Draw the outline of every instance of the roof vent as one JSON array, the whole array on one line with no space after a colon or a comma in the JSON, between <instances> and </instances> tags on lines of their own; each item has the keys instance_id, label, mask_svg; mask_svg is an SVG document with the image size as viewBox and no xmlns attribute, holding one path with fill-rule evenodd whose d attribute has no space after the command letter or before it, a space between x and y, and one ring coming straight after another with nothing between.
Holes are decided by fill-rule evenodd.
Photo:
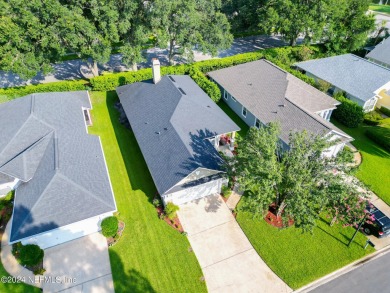
<instances>
[{"instance_id":1,"label":"roof vent","mask_svg":"<svg viewBox=\"0 0 390 293\"><path fill-rule=\"evenodd\" d=\"M160 135L160 131L156 131L155 133L159 135Z\"/></svg>"},{"instance_id":2,"label":"roof vent","mask_svg":"<svg viewBox=\"0 0 390 293\"><path fill-rule=\"evenodd\" d=\"M164 130L168 130L167 126L166 128L165 126Z\"/></svg>"},{"instance_id":3,"label":"roof vent","mask_svg":"<svg viewBox=\"0 0 390 293\"><path fill-rule=\"evenodd\" d=\"M181 93L185 95L186 95L186 93L183 89L179 87L180 88L178 88Z\"/></svg>"},{"instance_id":4,"label":"roof vent","mask_svg":"<svg viewBox=\"0 0 390 293\"><path fill-rule=\"evenodd\" d=\"M168 76L171 81L175 82L175 79L171 76L170 75Z\"/></svg>"},{"instance_id":5,"label":"roof vent","mask_svg":"<svg viewBox=\"0 0 390 293\"><path fill-rule=\"evenodd\" d=\"M252 83L248 83L249 86L252 86Z\"/></svg>"},{"instance_id":6,"label":"roof vent","mask_svg":"<svg viewBox=\"0 0 390 293\"><path fill-rule=\"evenodd\" d=\"M211 108L211 106L209 105L206 106L209 108Z\"/></svg>"},{"instance_id":7,"label":"roof vent","mask_svg":"<svg viewBox=\"0 0 390 293\"><path fill-rule=\"evenodd\" d=\"M147 122L145 122L145 124L150 124Z\"/></svg>"}]
</instances>

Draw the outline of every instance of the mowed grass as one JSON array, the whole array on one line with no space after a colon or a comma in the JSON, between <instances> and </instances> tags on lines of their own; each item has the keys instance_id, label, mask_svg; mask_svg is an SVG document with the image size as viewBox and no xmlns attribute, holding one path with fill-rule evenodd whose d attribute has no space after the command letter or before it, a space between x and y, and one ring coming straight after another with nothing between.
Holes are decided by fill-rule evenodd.
<instances>
[{"instance_id":1,"label":"mowed grass","mask_svg":"<svg viewBox=\"0 0 390 293\"><path fill-rule=\"evenodd\" d=\"M371 4L369 7L369 9L374 11L381 12L387 14L389 14L390 16L390 5L383 5Z\"/></svg>"},{"instance_id":2,"label":"mowed grass","mask_svg":"<svg viewBox=\"0 0 390 293\"><path fill-rule=\"evenodd\" d=\"M93 126L90 128L89 132L100 136L103 146L118 209L120 213L119 218L125 222L126 226L122 237L119 243L109 249L110 259L114 282L114 286L117 293L124 292L206 292L206 284L200 280L202 272L193 252L189 252L190 245L186 237L180 234L158 218L157 213L151 202L156 193L156 189L135 138L131 131L127 129L118 122L119 114L113 106L118 99L115 92L91 92L91 98L93 106L92 115Z\"/></svg>"},{"instance_id":3,"label":"mowed grass","mask_svg":"<svg viewBox=\"0 0 390 293\"><path fill-rule=\"evenodd\" d=\"M344 228L340 225L335 225L331 228L326 219L319 220L312 234L308 233L302 233L301 229L290 227L286 229L280 230L266 223L264 220L254 219L252 214L243 212L239 212L237 218L238 222L257 252L272 270L292 288L297 289L346 265L374 251L373 247L368 247L365 251L363 248L367 239L363 234L359 233L350 247L346 246L354 233L354 229L350 227ZM241 130L238 135L243 139L249 128L241 118L237 115L223 102L219 102L219 105L226 114L240 126ZM245 197L241 200L244 201Z\"/></svg>"},{"instance_id":4,"label":"mowed grass","mask_svg":"<svg viewBox=\"0 0 390 293\"><path fill-rule=\"evenodd\" d=\"M353 243L348 248L347 244L353 235L355 230L350 227L344 228L340 225L335 225L330 227L326 219L319 220L312 234L308 233L302 233L301 229L291 227L280 230L270 225L263 220L255 219L250 213L238 212L237 220L244 232L258 253L271 269L293 289L297 289L346 265L364 256L373 252L375 248L369 247L364 251L364 246L366 242L366 238L363 234L358 233Z\"/></svg>"},{"instance_id":5,"label":"mowed grass","mask_svg":"<svg viewBox=\"0 0 390 293\"><path fill-rule=\"evenodd\" d=\"M373 127L380 127L378 126L370 126L363 124L356 128L349 128L336 121L332 120L333 123L354 138L353 145L362 153L362 163L359 167L355 176L364 183L385 202L390 205L390 153L382 147L371 140L365 135L365 131ZM390 125L386 125L382 127L390 128Z\"/></svg>"}]
</instances>

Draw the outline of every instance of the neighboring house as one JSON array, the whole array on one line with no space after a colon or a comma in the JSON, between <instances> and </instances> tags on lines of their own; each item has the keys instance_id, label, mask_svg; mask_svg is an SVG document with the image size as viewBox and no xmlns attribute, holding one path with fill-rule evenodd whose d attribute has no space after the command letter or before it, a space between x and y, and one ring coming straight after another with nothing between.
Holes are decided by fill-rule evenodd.
<instances>
[{"instance_id":1,"label":"neighboring house","mask_svg":"<svg viewBox=\"0 0 390 293\"><path fill-rule=\"evenodd\" d=\"M335 156L352 138L329 122L332 111L336 109L337 101L266 60L255 61L207 73L221 88L224 100L234 112L250 126L259 128L271 122L279 121L281 128L281 139L284 149L288 148L290 132L301 131L306 130L311 133L328 136L330 140L338 140L337 144L324 152L326 156Z\"/></svg>"},{"instance_id":2,"label":"neighboring house","mask_svg":"<svg viewBox=\"0 0 390 293\"><path fill-rule=\"evenodd\" d=\"M50 247L100 230L100 221L117 210L99 136L87 134L87 125L91 122L89 112L91 104L87 91L61 93L42 93L32 94L0 105L0 121L2 128L0 139L0 182L3 189L3 193L15 188L14 208L11 222L10 243L20 242L37 244L42 248Z\"/></svg>"},{"instance_id":3,"label":"neighboring house","mask_svg":"<svg viewBox=\"0 0 390 293\"><path fill-rule=\"evenodd\" d=\"M382 41L382 42L375 46L375 48L366 55L366 58L373 62L388 68L390 69L390 37L388 37L388 38Z\"/></svg>"},{"instance_id":4,"label":"neighboring house","mask_svg":"<svg viewBox=\"0 0 390 293\"><path fill-rule=\"evenodd\" d=\"M309 76L314 78L317 82L320 80L325 81L331 84L330 92L334 93L338 91L345 91L346 97L362 106L365 112L374 110L379 98L378 105L382 105L382 99L389 99L388 95L390 90L390 70L372 62L352 54L345 54L331 57L306 61L294 65Z\"/></svg>"},{"instance_id":5,"label":"neighboring house","mask_svg":"<svg viewBox=\"0 0 390 293\"><path fill-rule=\"evenodd\" d=\"M160 66L158 60L153 60L153 80L135 83L119 87L116 90L142 153L158 191L164 203L170 202L180 204L215 193L219 193L222 185L226 182L222 175L222 160L217 150L219 147L221 135L230 133L232 137L239 128L210 98L189 76L171 75L160 78Z\"/></svg>"}]
</instances>

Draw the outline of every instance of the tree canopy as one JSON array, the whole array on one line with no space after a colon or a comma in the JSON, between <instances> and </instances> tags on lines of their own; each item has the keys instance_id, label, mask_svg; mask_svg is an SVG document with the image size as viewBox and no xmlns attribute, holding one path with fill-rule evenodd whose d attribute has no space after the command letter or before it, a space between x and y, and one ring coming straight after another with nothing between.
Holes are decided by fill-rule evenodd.
<instances>
[{"instance_id":1,"label":"tree canopy","mask_svg":"<svg viewBox=\"0 0 390 293\"><path fill-rule=\"evenodd\" d=\"M157 37L158 44L162 48L168 47L168 59L171 64L175 55L183 56L191 61L193 58L193 47L204 53L209 53L215 56L219 49L228 49L233 41L233 37L230 32L230 25L225 15L219 11L221 4L220 0L155 0L152 5L151 9L152 13L152 24L153 30Z\"/></svg>"},{"instance_id":2,"label":"tree canopy","mask_svg":"<svg viewBox=\"0 0 390 293\"><path fill-rule=\"evenodd\" d=\"M280 129L279 125L271 122L267 127L257 128L251 128L246 137L240 142L237 156L227 162L227 168L233 171L242 189L246 191L246 196L241 209L251 212L257 216L265 216L271 204L276 204L278 211L278 215L286 219L293 219L296 226L306 231L311 230L322 212L327 212L331 217L344 223L351 221L354 216L359 215L364 216L365 203L360 198L359 193L354 186L345 182L342 174L349 171L344 161L339 158L328 158L322 153L333 144L324 136L312 135L304 131L291 133L289 137L289 150L283 150L279 141ZM341 171L334 175L334 170Z\"/></svg>"},{"instance_id":3,"label":"tree canopy","mask_svg":"<svg viewBox=\"0 0 390 293\"><path fill-rule=\"evenodd\" d=\"M268 0L266 4L258 9L259 21L259 27L268 33L275 33L280 34L293 46L299 37L303 37L305 42L323 42L331 52L339 53L350 52L359 48L364 44L370 32L374 29L375 25L374 16L366 14L368 10L370 1L368 0Z\"/></svg>"}]
</instances>

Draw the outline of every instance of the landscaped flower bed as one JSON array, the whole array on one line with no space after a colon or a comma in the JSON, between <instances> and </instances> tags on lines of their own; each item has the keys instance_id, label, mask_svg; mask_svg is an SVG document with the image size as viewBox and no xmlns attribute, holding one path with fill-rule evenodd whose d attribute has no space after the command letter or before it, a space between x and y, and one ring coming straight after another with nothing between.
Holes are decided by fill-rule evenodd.
<instances>
[{"instance_id":1,"label":"landscaped flower bed","mask_svg":"<svg viewBox=\"0 0 390 293\"><path fill-rule=\"evenodd\" d=\"M179 219L176 214L176 212L172 213L174 214L174 216L170 218L166 213L166 212L160 201L156 196L153 201L153 203L157 211L158 217L163 220L170 226L181 233L184 233L184 230L181 224Z\"/></svg>"}]
</instances>

